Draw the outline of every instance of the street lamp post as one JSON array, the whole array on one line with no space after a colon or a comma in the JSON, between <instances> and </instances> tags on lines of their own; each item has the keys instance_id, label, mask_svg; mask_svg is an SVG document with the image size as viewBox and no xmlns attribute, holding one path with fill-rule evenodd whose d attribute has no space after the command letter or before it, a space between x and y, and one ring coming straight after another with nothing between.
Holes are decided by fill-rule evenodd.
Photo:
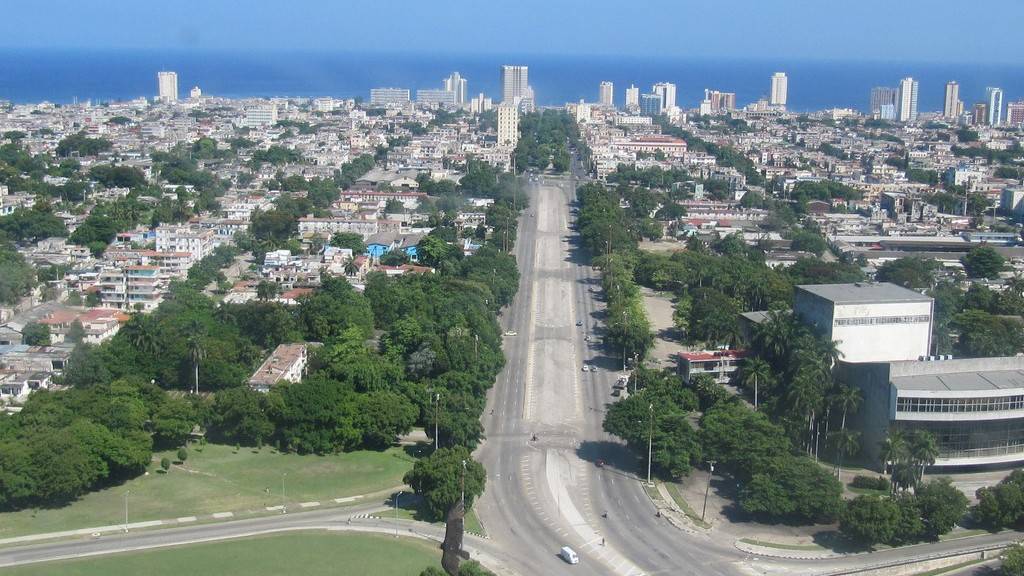
<instances>
[{"instance_id":1,"label":"street lamp post","mask_svg":"<svg viewBox=\"0 0 1024 576\"><path fill-rule=\"evenodd\" d=\"M285 477L288 476L288 472L284 472L281 476L281 513L288 513L288 508L285 507Z\"/></svg>"},{"instance_id":2,"label":"street lamp post","mask_svg":"<svg viewBox=\"0 0 1024 576\"><path fill-rule=\"evenodd\" d=\"M653 403L649 403L649 435L647 467L647 484L650 485L651 483L652 455L653 424L654 413L653 410Z\"/></svg>"},{"instance_id":3,"label":"street lamp post","mask_svg":"<svg viewBox=\"0 0 1024 576\"><path fill-rule=\"evenodd\" d=\"M704 501L703 506L701 519L703 523L705 519L707 502L709 493L711 477L713 472L714 468L715 461L708 461L709 467Z\"/></svg>"},{"instance_id":4,"label":"street lamp post","mask_svg":"<svg viewBox=\"0 0 1024 576\"><path fill-rule=\"evenodd\" d=\"M394 508L395 522L395 537L399 537L398 513L399 499L403 491L398 491L395 496Z\"/></svg>"},{"instance_id":5,"label":"street lamp post","mask_svg":"<svg viewBox=\"0 0 1024 576\"><path fill-rule=\"evenodd\" d=\"M129 525L128 502L128 497L130 493L130 490L127 490L124 494L124 532L127 534L129 531Z\"/></svg>"},{"instance_id":6,"label":"street lamp post","mask_svg":"<svg viewBox=\"0 0 1024 576\"><path fill-rule=\"evenodd\" d=\"M439 400L440 396L439 392L434 394L435 414L434 422L435 442L435 451L439 450L439 438L438 433L439 427L438 423L439 413Z\"/></svg>"}]
</instances>

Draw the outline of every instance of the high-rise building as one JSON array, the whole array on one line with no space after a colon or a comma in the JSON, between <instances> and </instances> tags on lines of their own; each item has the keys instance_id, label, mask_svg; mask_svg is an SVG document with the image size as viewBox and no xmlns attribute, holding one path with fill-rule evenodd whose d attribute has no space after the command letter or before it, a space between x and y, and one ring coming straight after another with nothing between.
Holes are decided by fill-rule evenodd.
<instances>
[{"instance_id":1,"label":"high-rise building","mask_svg":"<svg viewBox=\"0 0 1024 576\"><path fill-rule=\"evenodd\" d=\"M503 65L501 69L502 95L502 103L512 103L527 97L532 98L532 91L529 86L528 79L528 67L517 65Z\"/></svg>"},{"instance_id":2,"label":"high-rise building","mask_svg":"<svg viewBox=\"0 0 1024 576\"><path fill-rule=\"evenodd\" d=\"M735 93L723 92L705 89L705 97L704 99L707 103L707 113L711 113L727 111L731 111L736 109L736 97Z\"/></svg>"},{"instance_id":3,"label":"high-rise building","mask_svg":"<svg viewBox=\"0 0 1024 576\"><path fill-rule=\"evenodd\" d=\"M443 85L443 89L454 93L454 103L461 106L467 102L467 80L456 71L444 80Z\"/></svg>"},{"instance_id":4,"label":"high-rise building","mask_svg":"<svg viewBox=\"0 0 1024 576\"><path fill-rule=\"evenodd\" d=\"M626 89L625 98L625 105L627 109L635 109L639 107L639 88L631 84L631 86Z\"/></svg>"},{"instance_id":5,"label":"high-rise building","mask_svg":"<svg viewBox=\"0 0 1024 576\"><path fill-rule=\"evenodd\" d=\"M668 113L676 108L676 86L672 83L663 82L655 84L652 88L652 93L660 96L662 100L661 107L662 111Z\"/></svg>"},{"instance_id":6,"label":"high-rise building","mask_svg":"<svg viewBox=\"0 0 1024 576\"><path fill-rule=\"evenodd\" d=\"M972 110L971 121L971 125L984 125L988 123L989 116L987 103L981 102L974 105Z\"/></svg>"},{"instance_id":7,"label":"high-rise building","mask_svg":"<svg viewBox=\"0 0 1024 576\"><path fill-rule=\"evenodd\" d=\"M649 94L641 94L639 100L640 113L646 116L656 116L660 115L664 112L663 103L664 101L662 95L654 93Z\"/></svg>"},{"instance_id":8,"label":"high-rise building","mask_svg":"<svg viewBox=\"0 0 1024 576\"><path fill-rule=\"evenodd\" d=\"M1011 102L1007 104L1006 117L1005 121L1007 125L1014 126L1019 126L1024 124L1024 101L1019 101L1015 102Z\"/></svg>"},{"instance_id":9,"label":"high-rise building","mask_svg":"<svg viewBox=\"0 0 1024 576\"><path fill-rule=\"evenodd\" d=\"M599 105L607 107L614 107L614 86L612 82L608 81L601 81L599 89Z\"/></svg>"},{"instance_id":10,"label":"high-rise building","mask_svg":"<svg viewBox=\"0 0 1024 576\"><path fill-rule=\"evenodd\" d=\"M370 107L402 106L410 102L410 90L401 88L373 88L370 92Z\"/></svg>"},{"instance_id":11,"label":"high-rise building","mask_svg":"<svg viewBox=\"0 0 1024 576\"><path fill-rule=\"evenodd\" d=\"M955 81L951 81L946 84L945 91L943 117L946 119L955 119L959 117L962 112L963 106L962 102L959 98L959 84Z\"/></svg>"},{"instance_id":12,"label":"high-rise building","mask_svg":"<svg viewBox=\"0 0 1024 576\"><path fill-rule=\"evenodd\" d=\"M897 114L897 120L901 122L911 122L916 121L918 114L917 104L918 102L918 82L909 76L900 81L898 90L896 110Z\"/></svg>"},{"instance_id":13,"label":"high-rise building","mask_svg":"<svg viewBox=\"0 0 1024 576\"><path fill-rule=\"evenodd\" d=\"M498 146L516 147L518 140L518 129L519 111L516 105L506 103L499 106L497 110L497 130Z\"/></svg>"},{"instance_id":14,"label":"high-rise building","mask_svg":"<svg viewBox=\"0 0 1024 576\"><path fill-rule=\"evenodd\" d=\"M895 108L897 96L897 89L889 87L875 87L871 89L870 108L871 116L880 116L881 112L883 106L888 105Z\"/></svg>"},{"instance_id":15,"label":"high-rise building","mask_svg":"<svg viewBox=\"0 0 1024 576\"><path fill-rule=\"evenodd\" d=\"M776 72L771 78L771 90L769 104L783 108L787 105L788 95L788 76L783 72Z\"/></svg>"},{"instance_id":16,"label":"high-rise building","mask_svg":"<svg viewBox=\"0 0 1024 576\"><path fill-rule=\"evenodd\" d=\"M992 126L999 126L1002 122L1003 93L1002 89L997 87L986 87L986 100L988 115L988 124Z\"/></svg>"},{"instance_id":17,"label":"high-rise building","mask_svg":"<svg viewBox=\"0 0 1024 576\"><path fill-rule=\"evenodd\" d=\"M158 100L165 103L176 102L178 99L178 82L176 72L168 71L160 71L158 74Z\"/></svg>"},{"instance_id":18,"label":"high-rise building","mask_svg":"<svg viewBox=\"0 0 1024 576\"><path fill-rule=\"evenodd\" d=\"M193 99L197 99L201 97L202 96L202 92L199 86L194 86L190 91L190 98Z\"/></svg>"},{"instance_id":19,"label":"high-rise building","mask_svg":"<svg viewBox=\"0 0 1024 576\"><path fill-rule=\"evenodd\" d=\"M477 114L489 111L493 108L492 99L487 97L482 92L478 96L470 100L470 112L473 114Z\"/></svg>"}]
</instances>

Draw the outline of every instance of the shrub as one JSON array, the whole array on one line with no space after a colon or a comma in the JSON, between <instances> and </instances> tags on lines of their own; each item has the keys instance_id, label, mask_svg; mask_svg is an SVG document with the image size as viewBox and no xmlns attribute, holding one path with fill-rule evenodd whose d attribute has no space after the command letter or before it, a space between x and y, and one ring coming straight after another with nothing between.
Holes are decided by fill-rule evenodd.
<instances>
[{"instance_id":1,"label":"shrub","mask_svg":"<svg viewBox=\"0 0 1024 576\"><path fill-rule=\"evenodd\" d=\"M850 487L861 489L882 491L887 492L891 490L891 484L888 478L879 476L877 477L870 476L856 475L850 483Z\"/></svg>"}]
</instances>

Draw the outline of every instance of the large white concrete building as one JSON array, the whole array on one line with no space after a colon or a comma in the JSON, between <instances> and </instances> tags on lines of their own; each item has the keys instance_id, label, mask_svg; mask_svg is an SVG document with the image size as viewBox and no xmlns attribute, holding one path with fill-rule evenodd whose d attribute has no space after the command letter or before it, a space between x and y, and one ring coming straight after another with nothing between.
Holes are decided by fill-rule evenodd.
<instances>
[{"instance_id":1,"label":"large white concrete building","mask_svg":"<svg viewBox=\"0 0 1024 576\"><path fill-rule=\"evenodd\" d=\"M639 106L639 88L633 85L632 85L626 89L625 96L625 107L628 109L637 109Z\"/></svg>"},{"instance_id":2,"label":"large white concrete building","mask_svg":"<svg viewBox=\"0 0 1024 576\"><path fill-rule=\"evenodd\" d=\"M502 103L510 104L518 101L523 98L532 97L532 92L529 88L528 77L528 67L519 65L502 65L501 70L502 94Z\"/></svg>"},{"instance_id":3,"label":"large white concrete building","mask_svg":"<svg viewBox=\"0 0 1024 576\"><path fill-rule=\"evenodd\" d=\"M370 92L370 107L402 106L407 104L411 101L409 89L401 88L391 88L383 87L381 88L373 88Z\"/></svg>"},{"instance_id":4,"label":"large white concrete building","mask_svg":"<svg viewBox=\"0 0 1024 576\"><path fill-rule=\"evenodd\" d=\"M963 103L959 98L959 86L957 81L951 81L946 84L945 91L943 117L947 119L955 120L963 113Z\"/></svg>"},{"instance_id":5,"label":"large white concrete building","mask_svg":"<svg viewBox=\"0 0 1024 576\"><path fill-rule=\"evenodd\" d=\"M915 360L930 355L933 308L933 299L914 291L889 283L857 283L853 284L807 285L795 287L794 312L806 324L821 336L837 341L844 362L869 362Z\"/></svg>"},{"instance_id":6,"label":"large white concrete building","mask_svg":"<svg viewBox=\"0 0 1024 576\"><path fill-rule=\"evenodd\" d=\"M661 108L666 114L676 109L676 84L665 82L653 84L652 93L658 95L661 99Z\"/></svg>"},{"instance_id":7,"label":"large white concrete building","mask_svg":"<svg viewBox=\"0 0 1024 576\"><path fill-rule=\"evenodd\" d=\"M788 100L788 76L783 72L775 72L771 78L771 88L769 105L785 108Z\"/></svg>"},{"instance_id":8,"label":"large white concrete building","mask_svg":"<svg viewBox=\"0 0 1024 576\"><path fill-rule=\"evenodd\" d=\"M165 103L177 102L178 98L178 84L177 73L170 71L161 71L157 73L158 79L158 101Z\"/></svg>"},{"instance_id":9,"label":"large white concrete building","mask_svg":"<svg viewBox=\"0 0 1024 576\"><path fill-rule=\"evenodd\" d=\"M897 120L901 122L912 122L917 120L918 112L918 81L910 77L906 77L901 80L897 89L896 112Z\"/></svg>"}]
</instances>

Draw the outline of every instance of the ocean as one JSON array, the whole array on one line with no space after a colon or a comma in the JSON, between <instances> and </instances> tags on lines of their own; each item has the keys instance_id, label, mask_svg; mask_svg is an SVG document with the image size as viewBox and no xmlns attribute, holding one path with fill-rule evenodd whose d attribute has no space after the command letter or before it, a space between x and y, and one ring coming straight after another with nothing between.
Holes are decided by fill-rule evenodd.
<instances>
[{"instance_id":1,"label":"ocean","mask_svg":"<svg viewBox=\"0 0 1024 576\"><path fill-rule=\"evenodd\" d=\"M579 100L596 101L600 81L614 81L616 104L622 104L625 88L633 83L646 92L655 81L675 82L679 106L696 108L706 88L735 92L740 106L767 95L772 72L783 71L789 75L789 109L802 112L837 107L866 110L872 86L896 86L900 78L910 75L919 80L919 111L941 111L945 82L957 79L966 108L984 99L985 86L1002 86L1005 101L1024 99L1024 65L977 65L948 63L851 62L629 58L589 56L472 56L439 54L276 53L28 50L0 50L0 99L20 103L46 101L61 103L89 100L96 102L153 97L157 90L156 73L160 70L176 70L182 97L196 84L208 95L228 97L368 97L371 87L439 88L443 77L456 70L468 79L469 95L481 93L500 99L500 64L524 64L530 66L529 77L539 105L558 105Z\"/></svg>"}]
</instances>

